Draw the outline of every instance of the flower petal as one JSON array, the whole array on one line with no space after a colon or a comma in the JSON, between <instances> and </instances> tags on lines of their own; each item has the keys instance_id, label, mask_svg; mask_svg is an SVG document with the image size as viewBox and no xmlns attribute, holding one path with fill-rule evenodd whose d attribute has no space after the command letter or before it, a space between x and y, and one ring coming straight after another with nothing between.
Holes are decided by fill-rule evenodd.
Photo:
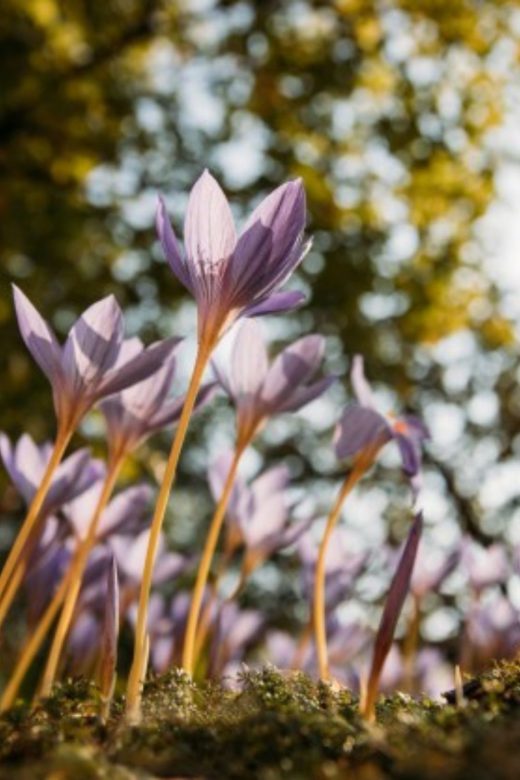
<instances>
[{"instance_id":1,"label":"flower petal","mask_svg":"<svg viewBox=\"0 0 520 780\"><path fill-rule=\"evenodd\" d=\"M191 191L187 208L184 231L185 245L188 261L192 288L195 295L201 294L210 301L220 288L220 282L223 272L236 244L236 234L233 217L227 200L219 185L206 169L197 181Z\"/></svg>"},{"instance_id":2,"label":"flower petal","mask_svg":"<svg viewBox=\"0 0 520 780\"><path fill-rule=\"evenodd\" d=\"M136 485L122 491L112 499L102 516L98 531L98 537L107 537L112 534L117 533L134 534L142 529L146 521L146 512L150 505L152 497L152 489L147 485Z\"/></svg>"},{"instance_id":3,"label":"flower petal","mask_svg":"<svg viewBox=\"0 0 520 780\"><path fill-rule=\"evenodd\" d=\"M300 339L282 351L274 361L267 374L262 392L262 399L270 409L274 411L283 408L285 403L290 402L292 395L299 390L303 390L302 386L318 369L323 357L325 346L325 339L317 335L311 335Z\"/></svg>"},{"instance_id":4,"label":"flower petal","mask_svg":"<svg viewBox=\"0 0 520 780\"><path fill-rule=\"evenodd\" d=\"M293 412L298 410L310 403L326 392L331 385L338 379L334 376L327 376L309 385L303 385L294 389L294 391L289 395L285 401L280 401L276 407L276 411L281 412Z\"/></svg>"},{"instance_id":5,"label":"flower petal","mask_svg":"<svg viewBox=\"0 0 520 780\"><path fill-rule=\"evenodd\" d=\"M189 272L182 258L176 237L170 222L163 198L159 196L156 218L156 229L167 260L172 270L180 282L193 294L193 287L190 278Z\"/></svg>"},{"instance_id":6,"label":"flower petal","mask_svg":"<svg viewBox=\"0 0 520 780\"><path fill-rule=\"evenodd\" d=\"M34 358L51 383L55 383L61 376L61 348L53 332L30 301L19 288L13 285L14 304L20 333L24 342Z\"/></svg>"},{"instance_id":7,"label":"flower petal","mask_svg":"<svg viewBox=\"0 0 520 780\"><path fill-rule=\"evenodd\" d=\"M145 349L138 355L121 366L115 368L108 372L100 383L96 393L96 398L101 398L123 390L133 384L142 381L158 370L163 363L168 359L180 340L176 338L169 338L151 345Z\"/></svg>"},{"instance_id":8,"label":"flower petal","mask_svg":"<svg viewBox=\"0 0 520 780\"><path fill-rule=\"evenodd\" d=\"M333 439L337 458L342 459L353 457L368 446L377 444L380 440L381 446L393 437L386 418L374 410L354 403L346 408L336 428Z\"/></svg>"},{"instance_id":9,"label":"flower petal","mask_svg":"<svg viewBox=\"0 0 520 780\"><path fill-rule=\"evenodd\" d=\"M405 434L398 433L394 433L394 437L399 449L403 471L406 476L413 477L419 473L421 468L421 455L420 446L412 437Z\"/></svg>"},{"instance_id":10,"label":"flower petal","mask_svg":"<svg viewBox=\"0 0 520 780\"><path fill-rule=\"evenodd\" d=\"M23 434L14 448L7 437L3 432L0 436L0 455L14 485L26 503L30 503L43 474L48 459L42 458L42 453L28 434Z\"/></svg>"},{"instance_id":11,"label":"flower petal","mask_svg":"<svg viewBox=\"0 0 520 780\"><path fill-rule=\"evenodd\" d=\"M116 362L123 338L123 318L121 310L112 294L90 306L80 317L70 331L63 350L62 366L65 373L69 393L93 390Z\"/></svg>"},{"instance_id":12,"label":"flower petal","mask_svg":"<svg viewBox=\"0 0 520 780\"><path fill-rule=\"evenodd\" d=\"M101 461L91 460L89 448L82 448L74 453L61 463L57 469L44 503L45 512L54 512L64 503L70 501L81 494L104 475L105 469Z\"/></svg>"},{"instance_id":13,"label":"flower petal","mask_svg":"<svg viewBox=\"0 0 520 780\"><path fill-rule=\"evenodd\" d=\"M363 406L375 409L376 405L373 393L367 380L364 373L364 360L362 355L357 354L353 358L350 376L353 389L358 403Z\"/></svg>"},{"instance_id":14,"label":"flower petal","mask_svg":"<svg viewBox=\"0 0 520 780\"><path fill-rule=\"evenodd\" d=\"M185 395L165 402L157 413L152 418L148 427L149 431L156 431L179 420L184 406ZM195 413L202 409L213 397L218 389L218 384L214 382L204 384L198 392L193 411Z\"/></svg>"},{"instance_id":15,"label":"flower petal","mask_svg":"<svg viewBox=\"0 0 520 780\"><path fill-rule=\"evenodd\" d=\"M302 292L296 291L287 291L274 293L254 304L245 308L241 315L245 317L252 317L261 316L267 314L291 311L305 304L306 298Z\"/></svg>"},{"instance_id":16,"label":"flower petal","mask_svg":"<svg viewBox=\"0 0 520 780\"><path fill-rule=\"evenodd\" d=\"M231 365L230 372L231 385L234 398L238 406L253 406L267 374L269 364L266 346L261 325L253 320L246 320L238 325L230 360Z\"/></svg>"},{"instance_id":17,"label":"flower petal","mask_svg":"<svg viewBox=\"0 0 520 780\"><path fill-rule=\"evenodd\" d=\"M233 298L237 304L241 301L245 304L260 295L273 289L273 281L279 277L281 269L302 235L305 224L305 193L301 180L295 180L280 186L262 201L249 218L240 236L231 261L228 281L233 290Z\"/></svg>"}]
</instances>

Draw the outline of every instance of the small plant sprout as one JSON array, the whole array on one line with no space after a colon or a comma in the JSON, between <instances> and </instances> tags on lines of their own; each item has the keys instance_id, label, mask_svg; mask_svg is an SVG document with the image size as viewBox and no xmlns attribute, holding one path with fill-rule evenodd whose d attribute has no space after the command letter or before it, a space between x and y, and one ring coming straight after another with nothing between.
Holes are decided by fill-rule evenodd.
<instances>
[{"instance_id":1,"label":"small plant sprout","mask_svg":"<svg viewBox=\"0 0 520 780\"><path fill-rule=\"evenodd\" d=\"M302 259L307 247L302 240L305 223L305 194L301 181L290 182L278 188L260 203L237 238L231 210L224 194L214 178L206 170L193 187L188 204L184 228L185 252L183 257L170 223L164 202L160 199L157 215L157 231L166 257L175 275L196 299L198 317L198 349L185 401L169 455L153 517L148 552L143 574L136 625L133 660L128 683L126 707L129 720L137 721L140 716L140 696L144 663L148 602L151 590L154 562L168 500L190 419L205 369L213 351L222 335L239 317L260 315L292 309L304 302L301 293L279 291Z\"/></svg>"},{"instance_id":2,"label":"small plant sprout","mask_svg":"<svg viewBox=\"0 0 520 780\"><path fill-rule=\"evenodd\" d=\"M172 342L166 341L153 345L128 361L117 362L123 342L123 315L114 297L109 296L89 307L73 325L62 348L52 330L28 299L18 288L14 286L14 303L21 335L28 349L51 383L57 423L56 439L40 483L32 499L26 516L0 575L0 598L8 586L22 555L30 535L37 522L54 474L79 423L85 415L99 400L144 379L160 367L171 351Z\"/></svg>"},{"instance_id":3,"label":"small plant sprout","mask_svg":"<svg viewBox=\"0 0 520 780\"><path fill-rule=\"evenodd\" d=\"M333 434L337 459L351 461L352 467L346 476L328 517L319 550L316 566L313 606L314 628L319 674L322 679L328 678L328 669L325 612L325 585L326 557L331 535L339 519L345 499L374 462L381 448L390 441L395 440L399 448L403 472L410 481L415 499L420 485L421 451L422 443L428 434L424 424L415 417L401 417L385 416L376 410L374 397L364 374L363 359L358 355L353 358L351 381L358 403L347 406Z\"/></svg>"},{"instance_id":4,"label":"small plant sprout","mask_svg":"<svg viewBox=\"0 0 520 780\"><path fill-rule=\"evenodd\" d=\"M366 690L361 702L361 712L364 718L370 722L375 718L375 705L379 688L379 684L385 661L391 647L396 627L404 602L409 591L411 579L422 531L422 515L419 511L415 516L394 576L391 583L375 640L371 665L366 685Z\"/></svg>"},{"instance_id":5,"label":"small plant sprout","mask_svg":"<svg viewBox=\"0 0 520 780\"><path fill-rule=\"evenodd\" d=\"M235 448L209 530L198 571L187 625L183 657L183 668L191 674L193 670L195 641L201 603L211 564L234 485L241 457L260 429L275 414L299 409L322 394L334 382L334 377L326 377L313 381L322 361L324 352L324 338L314 335L304 337L283 350L270 366L265 341L259 324L250 320L239 325L230 360L228 372L216 365L215 369L220 382L234 403L236 414L236 439Z\"/></svg>"}]
</instances>

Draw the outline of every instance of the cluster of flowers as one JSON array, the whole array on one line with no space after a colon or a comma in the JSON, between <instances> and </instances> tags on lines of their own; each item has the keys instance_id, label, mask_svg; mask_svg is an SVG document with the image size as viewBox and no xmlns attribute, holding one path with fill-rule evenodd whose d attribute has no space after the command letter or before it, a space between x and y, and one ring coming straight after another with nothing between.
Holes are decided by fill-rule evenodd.
<instances>
[{"instance_id":1,"label":"cluster of flowers","mask_svg":"<svg viewBox=\"0 0 520 780\"><path fill-rule=\"evenodd\" d=\"M29 509L0 574L0 627L22 585L28 594L27 639L0 698L0 708L10 707L31 664L53 628L53 637L37 695L47 695L62 665L76 672L95 675L108 708L115 678L120 624L125 621L133 628L134 652L127 688L127 717L139 719L141 690L149 660L158 672L178 663L189 673L226 674L243 658L246 648L262 638L277 665L316 671L323 679L333 676L360 687L363 715L371 718L385 663L387 678L427 675L436 659L414 656L413 632L407 657L397 657L392 642L405 597L412 591L418 616L423 595L443 581L462 556L469 561L476 553L469 543L433 569L421 566L412 577L423 522L419 506L422 444L429 434L420 419L381 414L365 378L362 357L353 358L351 378L356 401L344 409L333 436L337 459L346 465L346 475L316 547L308 533L315 517L290 500L290 472L284 465L271 468L248 484L240 475L241 458L266 423L277 414L296 411L324 393L336 378L318 375L324 356L324 338L310 334L285 348L271 363L262 331L254 317L301 306L303 295L279 290L304 256L305 196L299 180L278 188L259 205L237 238L229 205L215 180L206 171L191 192L185 223L185 257L181 253L161 200L156 225L166 257L177 277L196 299L198 314L198 351L186 395L171 398L179 339L165 340L145 348L138 338L124 339L122 314L112 295L94 304L74 323L63 346L22 291L14 289L15 306L22 339L52 386L58 428L55 443L38 446L25 434L13 447L5 435L0 437L0 456ZM412 495L410 531L397 560L373 648L370 668L354 680L355 660L371 640L365 628L355 623L344 625L336 619L336 608L346 599L369 560L346 549L343 529L336 526L345 500L388 442L396 442ZM209 481L216 507L201 557L167 551L161 528L189 421L220 389L228 395L236 412L235 448L209 465ZM302 583L312 609L312 619L300 638L266 630L265 617L254 609L238 609L237 598L252 572L273 555L292 546L300 556ZM114 493L127 457L155 432L172 425L177 426L150 524L148 513L154 491L144 483ZM104 464L82 449L63 459L71 438L86 414L97 405L107 425L107 458ZM203 384L203 377L219 340L232 327L236 332L229 360L212 360L213 381ZM233 593L224 598L219 587L229 562L241 554L241 574ZM466 632L486 632L482 603L476 597ZM179 589L168 598L159 585L188 581L195 571L194 591ZM225 519L226 525L218 567L210 583L210 571Z\"/></svg>"}]
</instances>

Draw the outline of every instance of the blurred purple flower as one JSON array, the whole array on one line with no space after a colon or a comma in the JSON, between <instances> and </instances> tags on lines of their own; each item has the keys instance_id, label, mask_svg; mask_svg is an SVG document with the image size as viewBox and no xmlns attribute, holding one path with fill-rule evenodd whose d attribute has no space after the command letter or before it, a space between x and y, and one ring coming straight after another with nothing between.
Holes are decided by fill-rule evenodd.
<instances>
[{"instance_id":1,"label":"blurred purple flower","mask_svg":"<svg viewBox=\"0 0 520 780\"><path fill-rule=\"evenodd\" d=\"M23 434L13 447L7 436L1 432L0 437L0 456L9 475L26 504L30 503L40 483L52 453L53 446L49 443L37 446L28 434ZM81 494L97 480L104 476L105 468L100 460L92 459L88 448L83 448L72 454L57 467L41 511L41 515L47 515L59 509L61 505Z\"/></svg>"},{"instance_id":2,"label":"blurred purple flower","mask_svg":"<svg viewBox=\"0 0 520 780\"><path fill-rule=\"evenodd\" d=\"M145 561L150 529L148 528L139 533L136 537L123 535L112 535L110 539L110 545L114 552L121 576L128 579L136 584L140 584ZM174 580L183 572L189 564L189 559L179 553L169 552L165 549L165 538L161 536L153 574L153 583L157 585Z\"/></svg>"},{"instance_id":3,"label":"blurred purple flower","mask_svg":"<svg viewBox=\"0 0 520 780\"><path fill-rule=\"evenodd\" d=\"M487 587L503 583L509 575L509 566L506 552L503 544L495 543L486 548L480 545L469 536L465 536L460 542L460 566L468 578L470 584L477 594Z\"/></svg>"},{"instance_id":4,"label":"blurred purple flower","mask_svg":"<svg viewBox=\"0 0 520 780\"><path fill-rule=\"evenodd\" d=\"M332 533L325 564L325 605L327 613L331 613L347 596L351 592L355 582L367 565L369 554L365 551L352 551L352 540L349 531L340 526L334 529ZM317 559L318 555L318 546L309 532L302 537L298 545L298 552L301 563L301 572L302 582L305 598L308 603L312 602Z\"/></svg>"},{"instance_id":5,"label":"blurred purple flower","mask_svg":"<svg viewBox=\"0 0 520 780\"><path fill-rule=\"evenodd\" d=\"M347 406L337 426L334 436L334 440L337 457L341 459L357 457L370 448L377 450L393 439L399 448L403 471L410 481L416 497L420 486L420 476L422 456L421 452L423 443L429 436L428 430L423 422L416 417L407 415L400 417L395 417L390 414L384 415L377 411L372 391L364 375L364 365L362 356L356 355L353 360L351 375L352 384L357 403Z\"/></svg>"},{"instance_id":6,"label":"blurred purple flower","mask_svg":"<svg viewBox=\"0 0 520 780\"><path fill-rule=\"evenodd\" d=\"M511 659L518 655L520 647L520 613L502 593L494 593L491 598L475 602L467 613L463 644L461 650L461 661L465 669L478 673L488 666L495 659Z\"/></svg>"},{"instance_id":7,"label":"blurred purple flower","mask_svg":"<svg viewBox=\"0 0 520 780\"><path fill-rule=\"evenodd\" d=\"M317 335L310 335L302 338L282 350L270 366L261 326L254 321L245 321L238 326L227 371L215 360L213 366L218 380L235 405L237 414L237 441L249 441L268 418L278 413L296 411L325 392L335 380L331 375L311 382L317 372L323 359L326 339Z\"/></svg>"},{"instance_id":8,"label":"blurred purple flower","mask_svg":"<svg viewBox=\"0 0 520 780\"><path fill-rule=\"evenodd\" d=\"M83 313L72 327L62 348L58 342L53 331L24 294L14 285L14 301L20 332L27 347L36 361L51 383L56 414L60 426L67 430L74 429L82 418L97 401L144 379L157 370L170 355L178 340L170 339L153 344L121 364L118 359L123 342L123 315L114 297L109 296L93 304Z\"/></svg>"},{"instance_id":9,"label":"blurred purple flower","mask_svg":"<svg viewBox=\"0 0 520 780\"><path fill-rule=\"evenodd\" d=\"M229 525L228 543L231 551L241 543L246 547L241 576L245 577L274 553L295 543L308 528L314 518L309 516L296 521L291 521L290 511L292 506L288 496L290 473L286 466L278 466L267 470L248 485L239 477L235 480L227 513ZM218 502L233 458L232 452L225 452L212 463L209 470L209 480L213 497Z\"/></svg>"},{"instance_id":10,"label":"blurred purple flower","mask_svg":"<svg viewBox=\"0 0 520 780\"><path fill-rule=\"evenodd\" d=\"M100 407L106 422L109 446L112 453L130 452L138 446L148 437L166 426L177 422L181 415L185 400L184 396L174 398L168 397L173 383L176 369L176 357L172 354L161 367L145 379L102 401ZM140 339L134 338L123 342L124 360L130 360L144 350ZM212 396L216 387L216 382L203 386L199 392L195 407L195 411L201 408Z\"/></svg>"},{"instance_id":11,"label":"blurred purple flower","mask_svg":"<svg viewBox=\"0 0 520 780\"><path fill-rule=\"evenodd\" d=\"M182 255L168 217L164 201L160 198L157 215L157 231L166 257L175 275L196 300L199 320L198 327L200 342L204 337L213 342L241 316L253 316L292 309L301 304L305 296L297 292L277 292L304 257L306 246L301 242L305 223L305 195L301 180L289 182L278 188L262 201L246 223L241 235L237 238L233 217L227 199L216 181L207 170L203 172L191 191L184 224L185 259Z\"/></svg>"},{"instance_id":12,"label":"blurred purple flower","mask_svg":"<svg viewBox=\"0 0 520 780\"><path fill-rule=\"evenodd\" d=\"M417 599L422 599L427 593L436 592L447 577L452 573L459 562L460 558L459 550L454 550L448 553L439 554L436 556L431 550L426 548L423 539L419 545L417 557L412 576L411 585L411 591Z\"/></svg>"},{"instance_id":13,"label":"blurred purple flower","mask_svg":"<svg viewBox=\"0 0 520 780\"><path fill-rule=\"evenodd\" d=\"M147 513L150 507L153 491L148 485L140 484L125 489L118 493L109 503L101 515L97 530L97 541L104 540L116 534L125 534L132 535L132 541L135 534L143 529L147 522ZM76 537L82 541L86 536L103 487L103 482L99 481L93 485L81 496L63 507L63 513Z\"/></svg>"},{"instance_id":14,"label":"blurred purple flower","mask_svg":"<svg viewBox=\"0 0 520 780\"><path fill-rule=\"evenodd\" d=\"M214 626L212 647L210 663L213 676L218 677L226 673L226 667L242 660L249 645L257 639L265 624L265 618L259 611L251 609L241 609L233 602L225 601L217 612L216 622Z\"/></svg>"}]
</instances>

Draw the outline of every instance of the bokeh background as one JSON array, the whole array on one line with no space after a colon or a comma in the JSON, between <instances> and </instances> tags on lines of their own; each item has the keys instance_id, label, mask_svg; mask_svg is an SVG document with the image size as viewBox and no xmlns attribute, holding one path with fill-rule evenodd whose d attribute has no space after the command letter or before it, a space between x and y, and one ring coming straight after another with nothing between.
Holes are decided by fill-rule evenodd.
<instances>
[{"instance_id":1,"label":"bokeh background","mask_svg":"<svg viewBox=\"0 0 520 780\"><path fill-rule=\"evenodd\" d=\"M182 374L186 375L192 355L195 308L166 265L152 229L157 192L164 193L178 234L190 186L206 165L224 185L239 221L266 192L290 177L304 178L313 246L292 284L308 293L308 305L297 315L269 318L266 328L276 347L312 330L328 338L327 369L343 376L337 387L302 413L270 424L246 460L246 473L283 459L320 514L327 511L341 472L330 445L332 428L349 394L347 372L351 355L361 351L383 409L405 409L422 415L433 433L427 455L424 499L427 543L431 549L449 549L466 532L485 545L503 540L511 551L520 543L520 395L518 376L520 305L520 5L498 0L349 0L272 2L192 0L4 0L0 17L0 271L1 370L0 428L13 437L27 430L40 442L54 435L50 389L22 345L14 320L9 282L20 285L62 336L86 305L112 291L125 308L128 331L149 340L172 334L187 335ZM210 458L232 440L233 416L222 397L192 426L167 524L171 544L181 550L198 546L212 507L204 476ZM399 476L397 456L389 447L376 471L344 510L355 544L373 549L402 540L409 518L407 489ZM244 599L268 611L279 626L305 620L290 554L268 563L254 578ZM432 599L421 632L431 642L456 645L465 599L456 573L452 585ZM153 482L160 475L170 438L167 433L142 449L126 472L128 481L140 473ZM361 601L378 604L386 583L369 573L361 586ZM104 448L100 421L93 415L80 432L101 454ZM6 515L21 513L20 503L2 473L2 505ZM500 590L520 608L520 579L513 573ZM5 521L0 542L5 550L12 536Z\"/></svg>"}]
</instances>

